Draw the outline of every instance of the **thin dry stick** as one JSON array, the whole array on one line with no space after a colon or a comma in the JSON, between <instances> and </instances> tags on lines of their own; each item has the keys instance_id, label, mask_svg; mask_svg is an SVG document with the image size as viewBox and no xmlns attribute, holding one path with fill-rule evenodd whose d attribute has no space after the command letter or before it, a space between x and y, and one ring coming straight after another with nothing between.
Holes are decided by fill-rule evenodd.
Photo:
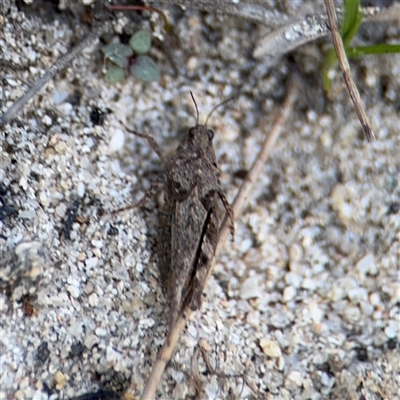
<instances>
[{"instance_id":1,"label":"thin dry stick","mask_svg":"<svg viewBox=\"0 0 400 400\"><path fill-rule=\"evenodd\" d=\"M275 9L267 6L269 5L255 2L236 2L229 0L146 0L147 3L152 4L156 4L177 5L190 8L194 8L218 14L233 16L259 23L265 24L269 26L276 25L278 21L282 22L287 20L286 16Z\"/></svg>"},{"instance_id":2,"label":"thin dry stick","mask_svg":"<svg viewBox=\"0 0 400 400\"><path fill-rule=\"evenodd\" d=\"M293 108L293 104L298 94L298 83L295 76L289 82L287 95L281 107L281 111L274 123L269 135L267 137L262 145L261 149L240 188L232 205L232 209L235 216L239 215L245 203L254 184L258 178L273 147L284 126L285 122ZM216 256L230 233L230 221L228 216L225 217L221 227L219 239L216 251Z\"/></svg>"},{"instance_id":3,"label":"thin dry stick","mask_svg":"<svg viewBox=\"0 0 400 400\"><path fill-rule=\"evenodd\" d=\"M168 333L163 345L157 356L156 360L145 388L140 400L150 400L154 399L157 388L161 380L162 375L168 362L170 361L172 354L179 339L182 331L190 314L190 310L188 309L186 314L178 316L177 320L175 324Z\"/></svg>"},{"instance_id":4,"label":"thin dry stick","mask_svg":"<svg viewBox=\"0 0 400 400\"><path fill-rule=\"evenodd\" d=\"M282 130L287 119L291 111L298 92L298 85L294 78L290 80L288 93L282 105L280 114L275 121L271 131L269 135L263 144L260 152L252 166L236 197L232 206L235 216L238 216L249 193L259 175L277 138ZM160 382L163 373L167 364L170 360L181 333L191 313L190 309L186 309L184 313L178 316L176 324L170 330L161 349L158 354L150 376L144 391L140 400L149 400L153 399ZM221 227L218 243L215 254L214 261L217 256L223 244L226 240L230 232L231 225L229 215L226 215Z\"/></svg>"},{"instance_id":5,"label":"thin dry stick","mask_svg":"<svg viewBox=\"0 0 400 400\"><path fill-rule=\"evenodd\" d=\"M0 124L7 124L13 118L15 114L23 108L27 102L37 94L53 77L64 69L87 47L93 44L105 31L109 30L111 25L107 22L105 22L95 28L83 39L74 47L69 51L63 55L49 67L45 74L36 81L33 86L24 93L4 114L0 116Z\"/></svg>"},{"instance_id":6,"label":"thin dry stick","mask_svg":"<svg viewBox=\"0 0 400 400\"><path fill-rule=\"evenodd\" d=\"M334 46L342 73L351 98L355 107L359 119L368 142L371 142L375 140L375 136L370 125L369 120L362 103L360 95L352 77L349 63L345 51L342 39L337 26L337 17L334 5L333 0L325 0L325 3Z\"/></svg>"}]
</instances>

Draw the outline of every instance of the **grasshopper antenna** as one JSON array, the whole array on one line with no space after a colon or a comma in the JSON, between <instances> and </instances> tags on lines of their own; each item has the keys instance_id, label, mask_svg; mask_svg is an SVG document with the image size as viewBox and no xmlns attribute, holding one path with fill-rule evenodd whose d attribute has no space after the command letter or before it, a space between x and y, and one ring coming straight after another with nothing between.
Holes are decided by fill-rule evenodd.
<instances>
[{"instance_id":1,"label":"grasshopper antenna","mask_svg":"<svg viewBox=\"0 0 400 400\"><path fill-rule=\"evenodd\" d=\"M228 103L238 96L238 93L235 93L235 94L222 101L213 107L211 111L210 112L207 117L204 125L207 127L207 123L209 119L215 110L220 107L227 104Z\"/></svg>"},{"instance_id":2,"label":"grasshopper antenna","mask_svg":"<svg viewBox=\"0 0 400 400\"><path fill-rule=\"evenodd\" d=\"M196 127L199 123L199 112L198 107L193 94L191 90L190 93L190 94L194 103L196 111Z\"/></svg>"}]
</instances>

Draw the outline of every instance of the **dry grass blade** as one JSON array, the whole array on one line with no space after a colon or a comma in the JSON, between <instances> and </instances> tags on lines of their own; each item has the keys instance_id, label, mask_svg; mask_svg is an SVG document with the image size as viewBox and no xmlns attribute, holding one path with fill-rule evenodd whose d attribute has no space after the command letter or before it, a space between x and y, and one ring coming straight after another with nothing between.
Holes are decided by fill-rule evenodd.
<instances>
[{"instance_id":1,"label":"dry grass blade","mask_svg":"<svg viewBox=\"0 0 400 400\"><path fill-rule=\"evenodd\" d=\"M274 123L270 133L267 137L262 145L261 149L249 171L232 205L232 209L236 218L239 215L248 197L250 192L259 176L273 146L282 130L287 119L291 111L298 92L298 83L294 76L289 82L287 95L281 107L281 111ZM226 240L230 232L230 221L228 216L226 216L221 227L218 245L217 246L216 255L217 255L221 247Z\"/></svg>"},{"instance_id":2,"label":"dry grass blade","mask_svg":"<svg viewBox=\"0 0 400 400\"><path fill-rule=\"evenodd\" d=\"M360 95L352 77L349 63L345 51L341 35L340 35L337 24L337 18L333 0L325 0L325 3L334 46L342 73L351 98L355 107L359 119L368 142L371 142L375 140L375 136L371 127L369 120L362 103Z\"/></svg>"},{"instance_id":3,"label":"dry grass blade","mask_svg":"<svg viewBox=\"0 0 400 400\"><path fill-rule=\"evenodd\" d=\"M7 124L28 102L31 99L57 74L67 67L76 57L80 55L85 48L91 45L105 32L110 29L110 25L107 21L93 29L93 30L73 48L61 57L50 66L43 76L38 79L31 88L26 91L4 114L0 116L0 124Z\"/></svg>"},{"instance_id":4,"label":"dry grass blade","mask_svg":"<svg viewBox=\"0 0 400 400\"><path fill-rule=\"evenodd\" d=\"M272 148L277 138L281 132L291 111L298 92L298 85L294 77L289 82L288 93L282 105L280 114L275 121L271 131L263 144L261 149L238 193L233 204L234 215L238 216L249 193L258 178ZM190 309L186 308L178 317L174 325L170 329L163 345L157 356L155 363L143 393L140 400L150 400L154 398L157 388L160 384L161 378L167 364L170 360L181 333L191 313ZM227 214L222 224L215 256L217 256L222 246L230 233L231 223L229 216Z\"/></svg>"},{"instance_id":5,"label":"dry grass blade","mask_svg":"<svg viewBox=\"0 0 400 400\"><path fill-rule=\"evenodd\" d=\"M254 22L272 26L276 25L277 21L283 21L288 20L286 16L278 11L261 2L250 2L248 1L236 2L229 0L147 0L147 3L153 4L151 3L170 5L175 5L185 7L194 8L209 12L236 17Z\"/></svg>"},{"instance_id":6,"label":"dry grass blade","mask_svg":"<svg viewBox=\"0 0 400 400\"><path fill-rule=\"evenodd\" d=\"M182 331L190 314L190 311L186 314L180 315L177 319L175 325L170 329L162 347L157 356L156 361L153 367L149 378L145 388L140 399L143 400L149 400L154 398L157 388L161 380L162 375L168 362L171 360L172 354L179 339Z\"/></svg>"}]
</instances>

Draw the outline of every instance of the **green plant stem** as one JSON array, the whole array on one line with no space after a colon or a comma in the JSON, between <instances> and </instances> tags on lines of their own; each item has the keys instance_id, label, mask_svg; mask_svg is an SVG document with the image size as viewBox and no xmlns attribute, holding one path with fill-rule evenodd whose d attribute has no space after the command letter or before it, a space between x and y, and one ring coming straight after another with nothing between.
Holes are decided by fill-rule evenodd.
<instances>
[{"instance_id":1,"label":"green plant stem","mask_svg":"<svg viewBox=\"0 0 400 400\"><path fill-rule=\"evenodd\" d=\"M346 53L349 58L352 58L366 55L387 54L400 53L400 44L378 44L374 45L363 46L353 47L346 47Z\"/></svg>"}]
</instances>

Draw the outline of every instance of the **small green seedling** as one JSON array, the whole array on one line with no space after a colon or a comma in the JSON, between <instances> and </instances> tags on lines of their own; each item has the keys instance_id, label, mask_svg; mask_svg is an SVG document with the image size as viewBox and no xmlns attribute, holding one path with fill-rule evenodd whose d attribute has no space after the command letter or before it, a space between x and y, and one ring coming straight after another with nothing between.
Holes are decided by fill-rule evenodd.
<instances>
[{"instance_id":1,"label":"small green seedling","mask_svg":"<svg viewBox=\"0 0 400 400\"><path fill-rule=\"evenodd\" d=\"M400 53L400 44L381 44L353 47L349 44L357 32L362 22L362 14L360 11L360 0L344 0L344 18L341 30L341 34L347 57L352 58L366 55L375 54ZM323 67L323 84L325 92L329 92L331 87L330 85L329 72L337 65L337 57L334 49L330 49L325 56Z\"/></svg>"},{"instance_id":2,"label":"small green seedling","mask_svg":"<svg viewBox=\"0 0 400 400\"><path fill-rule=\"evenodd\" d=\"M122 44L110 44L103 47L102 51L105 57L115 64L121 68L127 68L129 64L129 59L133 54L132 48L126 45Z\"/></svg>"},{"instance_id":3,"label":"small green seedling","mask_svg":"<svg viewBox=\"0 0 400 400\"><path fill-rule=\"evenodd\" d=\"M151 44L151 33L147 30L140 30L131 36L129 40L129 46L124 44L110 44L105 46L101 49L105 57L110 62L105 75L105 79L108 83L113 84L124 79L128 69L132 75L141 80L147 82L151 82L158 81L160 77L160 73L156 63L148 56L144 54L150 50Z\"/></svg>"},{"instance_id":4,"label":"small green seedling","mask_svg":"<svg viewBox=\"0 0 400 400\"><path fill-rule=\"evenodd\" d=\"M132 35L129 41L129 46L138 54L144 54L148 52L150 48L151 44L151 33L147 30L141 30Z\"/></svg>"}]
</instances>

